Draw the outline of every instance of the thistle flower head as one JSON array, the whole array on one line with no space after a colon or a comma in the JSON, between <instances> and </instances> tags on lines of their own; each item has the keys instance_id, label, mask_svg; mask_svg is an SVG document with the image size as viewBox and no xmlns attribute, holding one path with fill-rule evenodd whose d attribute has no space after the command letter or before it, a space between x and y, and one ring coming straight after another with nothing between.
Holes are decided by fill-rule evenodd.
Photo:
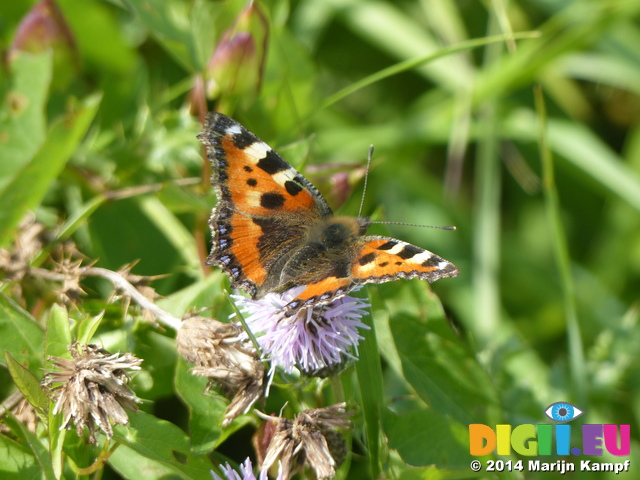
<instances>
[{"instance_id":1,"label":"thistle flower head","mask_svg":"<svg viewBox=\"0 0 640 480\"><path fill-rule=\"evenodd\" d=\"M220 468L224 474L227 480L267 480L267 470L263 468L260 472L258 478L254 475L251 461L248 457L244 463L240 465L240 471L238 472L232 469L228 463L225 465L220 465ZM225 480L213 472L212 473L214 480Z\"/></svg>"},{"instance_id":2,"label":"thistle flower head","mask_svg":"<svg viewBox=\"0 0 640 480\"><path fill-rule=\"evenodd\" d=\"M137 411L137 404L141 402L128 387L129 377L126 370L139 370L142 360L129 353L121 354L111 354L105 350L94 345L81 345L75 342L69 348L73 359L50 357L51 362L59 371L46 373L43 383L55 403L54 414L63 413L64 417L62 428L67 428L72 420L75 424L77 432L80 437L85 426L89 429L89 443L96 443L96 430L100 428L109 439L113 436L112 424L128 424L128 417L125 410Z\"/></svg>"},{"instance_id":3,"label":"thistle flower head","mask_svg":"<svg viewBox=\"0 0 640 480\"><path fill-rule=\"evenodd\" d=\"M265 370L253 345L243 336L241 326L222 323L215 320L201 317L193 317L183 321L177 336L178 351L188 361L197 365L191 369L193 374L203 376L220 386L226 395L233 398L226 411L222 425L226 426L240 414L247 413L252 405L264 395Z\"/></svg>"},{"instance_id":4,"label":"thistle flower head","mask_svg":"<svg viewBox=\"0 0 640 480\"><path fill-rule=\"evenodd\" d=\"M269 359L272 365L270 375L279 365L286 373L292 373L296 368L307 374L315 374L338 369L349 359L355 358L351 349L357 351L357 344L363 337L359 335L358 329L369 329L360 319L369 305L364 300L348 296L342 297L326 305L303 309L290 317L286 317L283 307L293 300L304 287L297 287L282 294L270 293L257 301L238 296L234 297L238 308L244 315L248 326L256 337L265 358Z\"/></svg>"}]
</instances>

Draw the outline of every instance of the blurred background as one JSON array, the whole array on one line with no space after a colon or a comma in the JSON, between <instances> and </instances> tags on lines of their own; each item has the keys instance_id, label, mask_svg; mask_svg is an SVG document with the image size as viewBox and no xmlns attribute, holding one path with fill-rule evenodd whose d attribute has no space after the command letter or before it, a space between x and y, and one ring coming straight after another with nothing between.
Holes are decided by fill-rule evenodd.
<instances>
[{"instance_id":1,"label":"blurred background","mask_svg":"<svg viewBox=\"0 0 640 480\"><path fill-rule=\"evenodd\" d=\"M4 55L0 81L0 246L9 249L28 211L47 227L54 245L71 239L90 263L113 270L139 260L133 271L139 275L167 275L153 284L178 316L196 305L221 304L222 279L202 266L210 246L207 220L215 200L201 146L195 137L208 109L229 114L263 139L317 186L338 213L357 216L368 147L375 146L363 214L381 220L430 225L456 225L456 231L385 225L372 226L371 233L390 235L433 251L459 266L460 277L437 282L432 289L445 307L438 329L424 324L426 364L439 367L408 380L405 359L398 356L410 340L397 331L440 310L424 283L413 281L371 288L374 310L385 309L388 323L378 326L386 381L383 402L399 416L405 407L392 405L397 397L417 396L407 411L432 409L452 427L452 441L465 451L467 423L549 423L543 412L552 402L569 401L585 412L580 423L631 424L632 465L637 462L640 389L638 308L640 271L640 2L625 0L370 0L266 0L261 2L198 0L25 0L0 4L0 47ZM120 317L115 313L100 326L103 342L138 348L154 370L142 395L154 401L154 414L183 426L189 414L172 389L175 357L168 334L149 333L150 326L116 333ZM464 451L439 462L433 435L422 440L417 451L406 445L407 429L397 439L387 430L388 447L410 466L436 465L459 479L470 473ZM38 319L53 300L40 285L25 285L17 295L5 281L2 291ZM88 281L80 312L97 314L111 290L98 281ZM198 303L175 298L200 284ZM404 327L397 309L412 310ZM382 346L389 334L396 348ZM436 309L427 311L426 296Z\"/></svg>"}]
</instances>

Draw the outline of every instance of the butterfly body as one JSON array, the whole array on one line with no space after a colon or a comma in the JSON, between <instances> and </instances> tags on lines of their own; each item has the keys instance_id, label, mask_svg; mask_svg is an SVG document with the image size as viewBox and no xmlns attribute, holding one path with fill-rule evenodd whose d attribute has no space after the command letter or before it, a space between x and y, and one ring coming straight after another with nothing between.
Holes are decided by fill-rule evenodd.
<instances>
[{"instance_id":1,"label":"butterfly body","mask_svg":"<svg viewBox=\"0 0 640 480\"><path fill-rule=\"evenodd\" d=\"M318 190L265 143L234 120L219 113L208 113L203 131L198 137L207 148L212 167L212 181L219 201L209 221L214 242L207 263L219 266L229 275L233 287L245 289L253 298L259 298L270 292L283 292L295 287L305 286L304 291L285 307L289 315L303 308L328 303L364 283L380 283L402 278L421 278L432 282L440 278L457 276L458 270L455 265L424 249L390 237L364 235L370 223L366 218L336 217Z\"/></svg>"}]
</instances>

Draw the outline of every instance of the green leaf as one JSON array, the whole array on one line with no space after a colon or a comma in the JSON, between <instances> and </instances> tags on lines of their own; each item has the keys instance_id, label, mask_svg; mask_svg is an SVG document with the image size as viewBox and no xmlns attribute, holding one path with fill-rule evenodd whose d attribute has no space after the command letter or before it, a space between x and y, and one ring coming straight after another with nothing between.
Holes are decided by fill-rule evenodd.
<instances>
[{"instance_id":1,"label":"green leaf","mask_svg":"<svg viewBox=\"0 0 640 480\"><path fill-rule=\"evenodd\" d=\"M39 266L47 257L50 253L51 248L59 242L67 239L80 227L85 224L86 221L94 211L106 201L106 197L103 195L98 195L93 198L76 210L73 213L55 233L55 242L45 247L35 258L31 263L34 266Z\"/></svg>"},{"instance_id":2,"label":"green leaf","mask_svg":"<svg viewBox=\"0 0 640 480\"><path fill-rule=\"evenodd\" d=\"M44 413L49 405L49 400L46 394L42 388L40 382L30 371L15 360L8 351L5 350L5 357L9 371L13 380L20 391L24 396L34 407Z\"/></svg>"},{"instance_id":3,"label":"green leaf","mask_svg":"<svg viewBox=\"0 0 640 480\"><path fill-rule=\"evenodd\" d=\"M120 445L109 457L109 465L120 474L121 478L130 479L160 480L180 478L187 478L182 476L177 476L174 469L155 460L147 457L124 445Z\"/></svg>"},{"instance_id":4,"label":"green leaf","mask_svg":"<svg viewBox=\"0 0 640 480\"><path fill-rule=\"evenodd\" d=\"M226 281L226 277L221 271L217 270L207 276L187 287L174 293L166 298L159 299L157 303L160 307L171 313L177 317L181 317L186 313L193 310L215 306L224 306L228 303L223 293L223 286Z\"/></svg>"},{"instance_id":5,"label":"green leaf","mask_svg":"<svg viewBox=\"0 0 640 480\"><path fill-rule=\"evenodd\" d=\"M33 317L3 293L0 293L0 349L3 351L8 351L17 362L35 371L39 371L43 364L42 357L42 349L44 334L41 328Z\"/></svg>"},{"instance_id":6,"label":"green leaf","mask_svg":"<svg viewBox=\"0 0 640 480\"><path fill-rule=\"evenodd\" d=\"M175 379L176 392L189 408L190 416L189 422L191 437L191 448L194 453L199 454L209 452L215 448L220 440L222 432L221 423L228 401L212 393L205 393L207 381L204 377L192 375L188 370L190 366L181 358L178 362Z\"/></svg>"},{"instance_id":7,"label":"green leaf","mask_svg":"<svg viewBox=\"0 0 640 480\"><path fill-rule=\"evenodd\" d=\"M168 4L162 0L130 0L129 4L134 8L142 23L155 35L157 40L173 58L179 64L188 71L195 71L195 63L193 55L195 49L189 28L189 11L192 5L184 1L175 1Z\"/></svg>"},{"instance_id":8,"label":"green leaf","mask_svg":"<svg viewBox=\"0 0 640 480\"><path fill-rule=\"evenodd\" d=\"M0 451L2 451L2 455L0 455L0 471L3 480L37 480L41 479L42 473L42 469L29 449L8 438L4 435L0 435Z\"/></svg>"},{"instance_id":9,"label":"green leaf","mask_svg":"<svg viewBox=\"0 0 640 480\"><path fill-rule=\"evenodd\" d=\"M10 82L3 101L4 108L0 110L0 156L4 161L0 162L0 192L4 189L18 173L32 158L44 140L46 127L46 122L44 114L46 101L51 80L52 64L52 56L51 52L35 55L26 52L22 52L11 61L11 73Z\"/></svg>"},{"instance_id":10,"label":"green leaf","mask_svg":"<svg viewBox=\"0 0 640 480\"><path fill-rule=\"evenodd\" d=\"M66 0L62 0L58 2L80 47L83 61L94 69L98 69L102 78L112 75L109 79L117 85L121 78L126 81L135 69L139 58L128 39L127 34L122 28L121 19L108 5L101 2L77 2ZM114 88L113 85L103 85L105 89ZM99 74L95 70L92 70L94 75ZM104 39L110 39L106 43ZM112 106L107 104L107 108Z\"/></svg>"},{"instance_id":11,"label":"green leaf","mask_svg":"<svg viewBox=\"0 0 640 480\"><path fill-rule=\"evenodd\" d=\"M438 59L463 51L478 48L489 44L503 42L510 38L517 39L534 38L539 36L539 32L519 32L519 33L509 37L505 35L499 35L470 40L428 54L405 60L359 80L332 95L324 101L321 108L327 108L344 98L374 83L379 82L391 76L414 69L433 62Z\"/></svg>"},{"instance_id":12,"label":"green leaf","mask_svg":"<svg viewBox=\"0 0 640 480\"><path fill-rule=\"evenodd\" d=\"M13 415L9 414L3 421L15 434L23 439L30 447L44 475L47 480L54 480L56 477L52 467L51 458L47 446L43 444L41 440L33 433L23 423L18 421Z\"/></svg>"},{"instance_id":13,"label":"green leaf","mask_svg":"<svg viewBox=\"0 0 640 480\"><path fill-rule=\"evenodd\" d=\"M359 358L356 364L356 369L360 395L361 406L365 421L365 427L370 464L371 472L371 478L377 478L380 473L381 465L381 428L380 410L383 400L383 384L381 364L376 336L371 315L365 315L362 321L372 329L362 333L365 338L358 346Z\"/></svg>"},{"instance_id":14,"label":"green leaf","mask_svg":"<svg viewBox=\"0 0 640 480\"><path fill-rule=\"evenodd\" d=\"M132 386L141 397L150 400L162 399L172 394L175 388L174 383L174 372L176 360L178 356L175 345L175 340L150 329L140 329L135 336L137 344L134 352L138 358L144 359L143 370L135 375Z\"/></svg>"},{"instance_id":15,"label":"green leaf","mask_svg":"<svg viewBox=\"0 0 640 480\"><path fill-rule=\"evenodd\" d=\"M80 208L74 211L72 215L70 216L56 233L56 240L60 241L69 238L81 225L85 224L86 220L108 199L103 195L97 195L89 200Z\"/></svg>"},{"instance_id":16,"label":"green leaf","mask_svg":"<svg viewBox=\"0 0 640 480\"><path fill-rule=\"evenodd\" d=\"M54 414L54 404L50 402L49 413L49 420L48 424L49 430L49 437L51 457L51 461L56 478L59 479L62 477L62 472L64 467L63 456L63 448L68 429L62 428L64 413Z\"/></svg>"},{"instance_id":17,"label":"green leaf","mask_svg":"<svg viewBox=\"0 0 640 480\"><path fill-rule=\"evenodd\" d=\"M480 382L485 376L480 368L474 365L474 361L459 348L431 332L413 317L406 315L398 315L391 319L391 329L402 364L402 370L404 377L420 397L432 408L462 422L472 422L475 416L481 413L487 400L482 394L483 389Z\"/></svg>"},{"instance_id":18,"label":"green leaf","mask_svg":"<svg viewBox=\"0 0 640 480\"><path fill-rule=\"evenodd\" d=\"M448 415L462 423L470 423L480 415L494 394L487 386L491 384L484 371L453 333L443 314L442 307L437 297L419 282L408 282L401 289L390 285L381 285L376 288L380 295L371 295L376 314L376 327L382 337L381 346L385 358L413 391L432 409L444 415ZM388 316L381 315L379 310L388 312Z\"/></svg>"},{"instance_id":19,"label":"green leaf","mask_svg":"<svg viewBox=\"0 0 640 480\"><path fill-rule=\"evenodd\" d=\"M68 348L72 341L71 337L69 319L68 313L65 307L54 304L51 309L46 331L45 340L45 349L44 347L45 360L51 356L69 358L69 352Z\"/></svg>"},{"instance_id":20,"label":"green leaf","mask_svg":"<svg viewBox=\"0 0 640 480\"><path fill-rule=\"evenodd\" d=\"M100 101L100 95L92 95L78 105L76 109L57 121L51 128L47 134L46 140L34 157L20 169L10 183L0 190L0 205L4 205L0 212L0 245L6 244L10 239L13 231L28 210L38 206L46 194L50 185L58 176L84 136L97 111Z\"/></svg>"},{"instance_id":21,"label":"green leaf","mask_svg":"<svg viewBox=\"0 0 640 480\"><path fill-rule=\"evenodd\" d=\"M89 344L96 332L103 318L103 312L98 315L94 316L87 315L78 322L77 330L76 334L77 340L80 344Z\"/></svg>"},{"instance_id":22,"label":"green leaf","mask_svg":"<svg viewBox=\"0 0 640 480\"><path fill-rule=\"evenodd\" d=\"M136 414L130 414L130 427L118 426L114 429L114 438L121 443L149 459L168 467L174 472L187 479L196 479L210 478L210 472L213 468L213 464L204 456L196 456L190 450L189 437L178 427L171 423L140 411Z\"/></svg>"},{"instance_id":23,"label":"green leaf","mask_svg":"<svg viewBox=\"0 0 640 480\"><path fill-rule=\"evenodd\" d=\"M387 411L383 417L390 448L396 449L405 461L412 466L425 466L433 464L448 468L467 468L472 458L468 452L466 427L447 416L438 413L432 410L420 410L402 414L397 414Z\"/></svg>"},{"instance_id":24,"label":"green leaf","mask_svg":"<svg viewBox=\"0 0 640 480\"><path fill-rule=\"evenodd\" d=\"M142 196L137 199L141 210L163 235L173 246L178 253L182 256L182 260L191 271L200 273L202 270L193 236L168 208L167 208L156 198L152 196Z\"/></svg>"},{"instance_id":25,"label":"green leaf","mask_svg":"<svg viewBox=\"0 0 640 480\"><path fill-rule=\"evenodd\" d=\"M68 313L65 307L57 305L53 305L49 317L45 339L45 354L47 359L50 356L69 358L69 352L68 347L71 343L71 338ZM63 449L67 431L66 429L61 429L64 416L63 412L53 415L54 406L51 402L49 416L49 437L51 448L51 459L56 478L61 478L64 464L63 457Z\"/></svg>"}]
</instances>

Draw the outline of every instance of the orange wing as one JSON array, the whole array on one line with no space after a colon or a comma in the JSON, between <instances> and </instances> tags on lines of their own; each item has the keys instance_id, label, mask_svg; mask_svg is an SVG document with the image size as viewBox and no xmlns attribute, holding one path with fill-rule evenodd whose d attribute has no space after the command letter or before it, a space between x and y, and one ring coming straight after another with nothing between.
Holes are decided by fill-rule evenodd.
<instances>
[{"instance_id":1,"label":"orange wing","mask_svg":"<svg viewBox=\"0 0 640 480\"><path fill-rule=\"evenodd\" d=\"M380 236L363 236L356 240L356 253L351 262L351 267L348 275L340 277L328 277L310 285L285 307L288 317L302 308L329 303L335 299L345 295L356 286L367 283L382 283L400 279L421 278L431 283L441 278L454 277L459 274L458 268L450 262L424 249L393 238Z\"/></svg>"},{"instance_id":2,"label":"orange wing","mask_svg":"<svg viewBox=\"0 0 640 480\"><path fill-rule=\"evenodd\" d=\"M429 251L416 246L393 238L380 236L363 236L358 241L362 245L357 258L353 263L351 270L352 278L355 284L370 283L382 283L402 278L406 279L415 278L426 280L430 283L442 278L455 277L459 274L458 268L450 262Z\"/></svg>"},{"instance_id":3,"label":"orange wing","mask_svg":"<svg viewBox=\"0 0 640 480\"><path fill-rule=\"evenodd\" d=\"M275 288L278 283L276 272L271 271L272 267L303 241L306 227L323 218L332 215L332 211L317 189L266 144L234 120L220 113L207 113L205 127L198 137L207 148L208 157L212 166L212 183L216 190L218 203L209 222L213 236L213 246L207 261L208 265L218 265L230 276L233 288L242 287L255 298Z\"/></svg>"}]
</instances>

